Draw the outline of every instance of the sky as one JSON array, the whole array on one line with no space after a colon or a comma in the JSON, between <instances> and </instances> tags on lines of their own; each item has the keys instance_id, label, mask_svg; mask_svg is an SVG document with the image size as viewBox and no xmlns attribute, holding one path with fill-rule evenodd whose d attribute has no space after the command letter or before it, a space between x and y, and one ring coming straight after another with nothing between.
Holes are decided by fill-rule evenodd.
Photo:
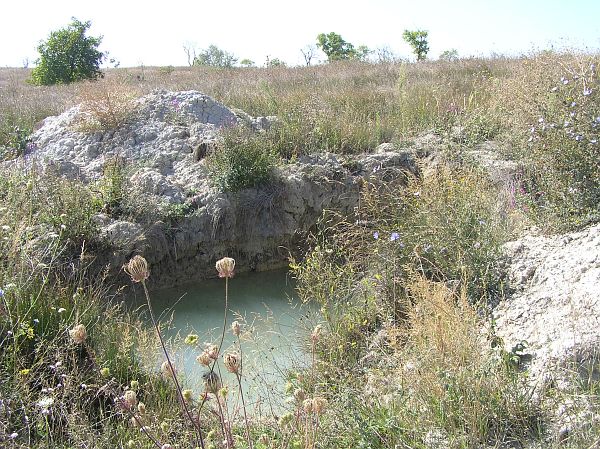
<instances>
[{"instance_id":1,"label":"sky","mask_svg":"<svg viewBox=\"0 0 600 449\"><path fill-rule=\"evenodd\" d=\"M315 44L318 33L336 32L353 45L365 45L372 49L387 47L399 57L411 57L411 49L402 39L402 31L420 29L429 31L430 58L436 59L443 50L456 49L460 56L488 56L492 54L518 55L535 50L566 47L593 50L600 49L600 0L386 0L346 1L308 0L299 1L271 0L195 0L142 1L134 0L36 0L22 1L7 0L0 10L0 67L23 67L28 60L31 67L37 57L36 46L52 32L67 25L72 17L93 22L88 35L104 37L99 50L106 51L124 67L144 65L149 66L188 65L183 45L192 46L200 50L214 44L242 59L248 58L258 65L264 64L267 58L278 58L290 65L302 64L301 49ZM317 51L319 60L326 56Z\"/></svg>"}]
</instances>

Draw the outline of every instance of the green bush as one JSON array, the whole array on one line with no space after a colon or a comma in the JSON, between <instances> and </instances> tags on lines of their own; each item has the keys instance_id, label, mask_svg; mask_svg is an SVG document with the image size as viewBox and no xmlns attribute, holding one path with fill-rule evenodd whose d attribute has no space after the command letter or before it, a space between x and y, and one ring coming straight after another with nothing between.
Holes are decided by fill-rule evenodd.
<instances>
[{"instance_id":1,"label":"green bush","mask_svg":"<svg viewBox=\"0 0 600 449\"><path fill-rule=\"evenodd\" d=\"M84 35L91 25L91 21L83 22L73 18L71 23L65 28L52 32L47 40L39 45L37 49L40 55L36 67L32 70L31 80L34 84L41 85L63 84L88 79L95 79L101 75L99 67L104 57L103 53L97 50L101 42L101 37L89 37Z\"/></svg>"},{"instance_id":2,"label":"green bush","mask_svg":"<svg viewBox=\"0 0 600 449\"><path fill-rule=\"evenodd\" d=\"M266 184L272 179L278 159L274 150L263 136L246 129L239 127L228 129L224 134L223 139L216 147L206 160L210 173L210 180L213 186L222 191L235 192L247 188L256 187Z\"/></svg>"}]
</instances>

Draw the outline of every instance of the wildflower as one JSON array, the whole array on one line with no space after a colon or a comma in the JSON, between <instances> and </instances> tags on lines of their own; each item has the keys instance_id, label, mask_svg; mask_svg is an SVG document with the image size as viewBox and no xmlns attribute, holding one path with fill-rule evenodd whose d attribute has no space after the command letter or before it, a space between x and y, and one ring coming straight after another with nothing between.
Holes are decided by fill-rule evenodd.
<instances>
[{"instance_id":1,"label":"wildflower","mask_svg":"<svg viewBox=\"0 0 600 449\"><path fill-rule=\"evenodd\" d=\"M224 364L227 370L231 373L238 374L241 366L241 356L237 353L228 353L224 355Z\"/></svg>"},{"instance_id":2,"label":"wildflower","mask_svg":"<svg viewBox=\"0 0 600 449\"><path fill-rule=\"evenodd\" d=\"M87 336L87 332L85 327L83 324L79 324L70 330L69 329L69 334L73 342L77 344L81 344L86 340Z\"/></svg>"},{"instance_id":3,"label":"wildflower","mask_svg":"<svg viewBox=\"0 0 600 449\"><path fill-rule=\"evenodd\" d=\"M231 325L232 332L235 336L239 336L241 332L241 327L240 323L236 320L237 321L233 321L233 322Z\"/></svg>"},{"instance_id":4,"label":"wildflower","mask_svg":"<svg viewBox=\"0 0 600 449\"><path fill-rule=\"evenodd\" d=\"M586 96L588 96L592 94L593 90L590 88L585 88L583 91L583 95Z\"/></svg>"},{"instance_id":5,"label":"wildflower","mask_svg":"<svg viewBox=\"0 0 600 449\"><path fill-rule=\"evenodd\" d=\"M64 313L66 310L66 309L61 307L61 308L58 309L57 313L60 314Z\"/></svg>"},{"instance_id":6,"label":"wildflower","mask_svg":"<svg viewBox=\"0 0 600 449\"><path fill-rule=\"evenodd\" d=\"M40 320L39 322L39 319L35 318L37 319L33 319L33 323L36 325L39 324ZM2 296L0 293L0 297Z\"/></svg>"},{"instance_id":7,"label":"wildflower","mask_svg":"<svg viewBox=\"0 0 600 449\"><path fill-rule=\"evenodd\" d=\"M37 406L41 409L41 413L46 415L49 414L50 410L49 411L50 407L54 404L54 398L50 397L43 397L42 399L37 402Z\"/></svg>"},{"instance_id":8,"label":"wildflower","mask_svg":"<svg viewBox=\"0 0 600 449\"><path fill-rule=\"evenodd\" d=\"M328 404L328 402L325 398L321 397L315 397L312 402L312 406L313 410L316 414L321 414L325 408Z\"/></svg>"},{"instance_id":9,"label":"wildflower","mask_svg":"<svg viewBox=\"0 0 600 449\"><path fill-rule=\"evenodd\" d=\"M0 298L2 298L5 294L4 290L0 288Z\"/></svg>"},{"instance_id":10,"label":"wildflower","mask_svg":"<svg viewBox=\"0 0 600 449\"><path fill-rule=\"evenodd\" d=\"M124 271L131 277L133 282L141 282L145 280L149 277L149 273L148 264L145 258L139 255L136 255L123 267Z\"/></svg>"},{"instance_id":11,"label":"wildflower","mask_svg":"<svg viewBox=\"0 0 600 449\"><path fill-rule=\"evenodd\" d=\"M575 140L579 142L583 140L583 136L579 135L577 135L576 137L575 135Z\"/></svg>"},{"instance_id":12,"label":"wildflower","mask_svg":"<svg viewBox=\"0 0 600 449\"><path fill-rule=\"evenodd\" d=\"M235 261L233 258L225 257L216 262L216 268L219 274L219 277L224 278L230 278L234 276Z\"/></svg>"},{"instance_id":13,"label":"wildflower","mask_svg":"<svg viewBox=\"0 0 600 449\"><path fill-rule=\"evenodd\" d=\"M146 407L144 403L142 402L140 402L137 407L139 413L143 415L146 411Z\"/></svg>"},{"instance_id":14,"label":"wildflower","mask_svg":"<svg viewBox=\"0 0 600 449\"><path fill-rule=\"evenodd\" d=\"M182 391L182 395L184 400L189 403L190 402L193 400L193 391L190 389L186 389Z\"/></svg>"},{"instance_id":15,"label":"wildflower","mask_svg":"<svg viewBox=\"0 0 600 449\"><path fill-rule=\"evenodd\" d=\"M107 367L105 367L100 370L100 372L101 376L105 378L109 377L110 375L110 369Z\"/></svg>"},{"instance_id":16,"label":"wildflower","mask_svg":"<svg viewBox=\"0 0 600 449\"><path fill-rule=\"evenodd\" d=\"M545 118L541 117L538 119L538 123L544 123L544 119Z\"/></svg>"},{"instance_id":17,"label":"wildflower","mask_svg":"<svg viewBox=\"0 0 600 449\"><path fill-rule=\"evenodd\" d=\"M139 382L136 380L132 380L130 383L130 388L133 390L137 390L139 387Z\"/></svg>"},{"instance_id":18,"label":"wildflower","mask_svg":"<svg viewBox=\"0 0 600 449\"><path fill-rule=\"evenodd\" d=\"M302 406L305 412L307 413L311 413L313 410L313 400L311 399L305 399L302 404Z\"/></svg>"},{"instance_id":19,"label":"wildflower","mask_svg":"<svg viewBox=\"0 0 600 449\"><path fill-rule=\"evenodd\" d=\"M400 237L399 233L395 232L392 232L390 236L390 241L393 241L391 242L398 240Z\"/></svg>"},{"instance_id":20,"label":"wildflower","mask_svg":"<svg viewBox=\"0 0 600 449\"><path fill-rule=\"evenodd\" d=\"M592 139L591 138L590 143L595 145L596 143L597 145L597 139Z\"/></svg>"},{"instance_id":21,"label":"wildflower","mask_svg":"<svg viewBox=\"0 0 600 449\"><path fill-rule=\"evenodd\" d=\"M167 443L166 443L162 445L161 448L162 449L172 449L172 445L171 445Z\"/></svg>"},{"instance_id":22,"label":"wildflower","mask_svg":"<svg viewBox=\"0 0 600 449\"><path fill-rule=\"evenodd\" d=\"M194 345L197 343L199 336L196 334L188 334L185 339L185 343L189 345Z\"/></svg>"},{"instance_id":23,"label":"wildflower","mask_svg":"<svg viewBox=\"0 0 600 449\"><path fill-rule=\"evenodd\" d=\"M88 388L87 384L83 383L80 386L80 387L82 390L86 390Z\"/></svg>"},{"instance_id":24,"label":"wildflower","mask_svg":"<svg viewBox=\"0 0 600 449\"><path fill-rule=\"evenodd\" d=\"M10 434L9 437L12 440L16 439L18 437L18 433L16 432L14 432Z\"/></svg>"},{"instance_id":25,"label":"wildflower","mask_svg":"<svg viewBox=\"0 0 600 449\"><path fill-rule=\"evenodd\" d=\"M551 92L556 92L558 89L557 85L556 87L555 85L551 90Z\"/></svg>"},{"instance_id":26,"label":"wildflower","mask_svg":"<svg viewBox=\"0 0 600 449\"><path fill-rule=\"evenodd\" d=\"M567 85L569 82L569 80L564 77L561 77L560 81L564 84L562 85Z\"/></svg>"},{"instance_id":27,"label":"wildflower","mask_svg":"<svg viewBox=\"0 0 600 449\"><path fill-rule=\"evenodd\" d=\"M226 385L219 389L218 395L222 397L222 398L226 398L228 394L228 388Z\"/></svg>"},{"instance_id":28,"label":"wildflower","mask_svg":"<svg viewBox=\"0 0 600 449\"><path fill-rule=\"evenodd\" d=\"M578 105L577 104L574 100L570 105L571 108L572 106L572 108Z\"/></svg>"},{"instance_id":29,"label":"wildflower","mask_svg":"<svg viewBox=\"0 0 600 449\"><path fill-rule=\"evenodd\" d=\"M125 406L129 409L134 408L137 404L137 396L135 391L131 390L127 390L124 395L124 397L123 401Z\"/></svg>"},{"instance_id":30,"label":"wildflower","mask_svg":"<svg viewBox=\"0 0 600 449\"><path fill-rule=\"evenodd\" d=\"M196 359L196 361L202 365L207 366L209 366L212 361L212 359L206 351L203 351Z\"/></svg>"},{"instance_id":31,"label":"wildflower","mask_svg":"<svg viewBox=\"0 0 600 449\"><path fill-rule=\"evenodd\" d=\"M380 232L377 231L373 232L373 238L376 240L380 239L379 238L379 233Z\"/></svg>"}]
</instances>

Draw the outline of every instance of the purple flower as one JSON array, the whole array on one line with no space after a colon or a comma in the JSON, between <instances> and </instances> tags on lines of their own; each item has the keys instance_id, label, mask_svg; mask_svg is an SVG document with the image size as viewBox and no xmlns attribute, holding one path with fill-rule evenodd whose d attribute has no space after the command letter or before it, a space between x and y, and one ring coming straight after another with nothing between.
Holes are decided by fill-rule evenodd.
<instances>
[{"instance_id":1,"label":"purple flower","mask_svg":"<svg viewBox=\"0 0 600 449\"><path fill-rule=\"evenodd\" d=\"M583 136L579 135L578 134L575 138L575 140L579 142L583 140Z\"/></svg>"},{"instance_id":2,"label":"purple flower","mask_svg":"<svg viewBox=\"0 0 600 449\"><path fill-rule=\"evenodd\" d=\"M400 237L399 233L395 232L392 232L390 236L390 241L395 241L399 239Z\"/></svg>"},{"instance_id":3,"label":"purple flower","mask_svg":"<svg viewBox=\"0 0 600 449\"><path fill-rule=\"evenodd\" d=\"M570 107L574 107L577 106L577 103L573 101L570 105Z\"/></svg>"},{"instance_id":4,"label":"purple flower","mask_svg":"<svg viewBox=\"0 0 600 449\"><path fill-rule=\"evenodd\" d=\"M588 96L592 94L592 89L590 88L585 88L583 92L584 97L585 96Z\"/></svg>"},{"instance_id":5,"label":"purple flower","mask_svg":"<svg viewBox=\"0 0 600 449\"><path fill-rule=\"evenodd\" d=\"M597 145L597 139L592 139L591 138L590 143L595 145L596 143Z\"/></svg>"},{"instance_id":6,"label":"purple flower","mask_svg":"<svg viewBox=\"0 0 600 449\"><path fill-rule=\"evenodd\" d=\"M3 297L5 293L3 289L1 287L0 290L0 298L1 298Z\"/></svg>"},{"instance_id":7,"label":"purple flower","mask_svg":"<svg viewBox=\"0 0 600 449\"><path fill-rule=\"evenodd\" d=\"M564 77L561 77L561 82L565 85L567 85L569 82L569 80Z\"/></svg>"},{"instance_id":8,"label":"purple flower","mask_svg":"<svg viewBox=\"0 0 600 449\"><path fill-rule=\"evenodd\" d=\"M379 239L379 233L380 232L376 231L374 232L373 233L373 237L375 240Z\"/></svg>"}]
</instances>

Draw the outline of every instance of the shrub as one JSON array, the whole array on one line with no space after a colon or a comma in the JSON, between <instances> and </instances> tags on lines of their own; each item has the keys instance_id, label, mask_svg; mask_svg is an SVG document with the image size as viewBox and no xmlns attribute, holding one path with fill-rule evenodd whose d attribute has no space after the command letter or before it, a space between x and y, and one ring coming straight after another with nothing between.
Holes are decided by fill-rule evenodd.
<instances>
[{"instance_id":1,"label":"shrub","mask_svg":"<svg viewBox=\"0 0 600 449\"><path fill-rule=\"evenodd\" d=\"M83 22L73 18L71 23L65 28L52 32L47 40L39 45L37 49L40 55L36 66L33 70L31 80L34 84L41 85L61 84L88 79L95 79L101 75L99 67L104 57L103 53L97 50L101 42L101 37L89 37L84 35L91 25L91 21Z\"/></svg>"},{"instance_id":2,"label":"shrub","mask_svg":"<svg viewBox=\"0 0 600 449\"><path fill-rule=\"evenodd\" d=\"M135 89L119 81L101 83L85 83L79 86L77 90L77 98L80 103L81 118L77 126L79 131L86 132L92 132L100 130L109 130L118 128L126 124L134 113L136 93Z\"/></svg>"},{"instance_id":3,"label":"shrub","mask_svg":"<svg viewBox=\"0 0 600 449\"><path fill-rule=\"evenodd\" d=\"M240 127L236 127L225 131L223 138L206 160L210 173L210 180L213 186L222 191L235 192L246 188L257 187L267 183L272 179L274 169L277 163L277 155L266 139L250 130Z\"/></svg>"}]
</instances>

